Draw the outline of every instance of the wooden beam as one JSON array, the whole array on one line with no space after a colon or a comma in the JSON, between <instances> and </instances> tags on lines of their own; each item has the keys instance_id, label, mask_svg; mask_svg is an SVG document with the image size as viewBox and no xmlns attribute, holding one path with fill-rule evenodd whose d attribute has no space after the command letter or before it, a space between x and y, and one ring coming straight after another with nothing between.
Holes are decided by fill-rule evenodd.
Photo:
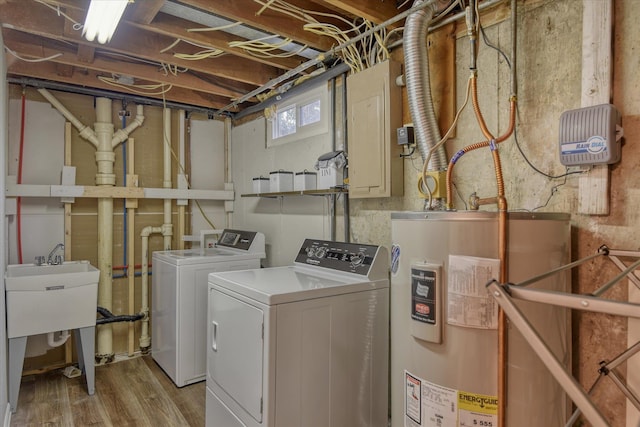
<instances>
[{"instance_id":1,"label":"wooden beam","mask_svg":"<svg viewBox=\"0 0 640 427\"><path fill-rule=\"evenodd\" d=\"M70 186L58 185L6 184L5 197L51 197L104 198L133 199L193 199L210 200L231 201L235 199L235 192L231 190L211 190L160 188L89 186L76 185Z\"/></svg>"},{"instance_id":2,"label":"wooden beam","mask_svg":"<svg viewBox=\"0 0 640 427\"><path fill-rule=\"evenodd\" d=\"M89 64L94 61L95 49L93 46L90 46L82 44L78 46L77 53L77 58L80 63Z\"/></svg>"},{"instance_id":3,"label":"wooden beam","mask_svg":"<svg viewBox=\"0 0 640 427\"><path fill-rule=\"evenodd\" d=\"M583 0L582 83L582 107L610 103L612 90L612 40L613 18L613 0L596 1ZM578 212L582 214L597 215L609 215L609 191L610 183L609 168L607 164L594 166L587 174L581 175L579 179L579 189Z\"/></svg>"},{"instance_id":4,"label":"wooden beam","mask_svg":"<svg viewBox=\"0 0 640 427\"><path fill-rule=\"evenodd\" d=\"M133 5L127 8L126 15L127 19L131 21L143 24L150 24L154 19L164 4L166 0L145 0L135 2Z\"/></svg>"},{"instance_id":5,"label":"wooden beam","mask_svg":"<svg viewBox=\"0 0 640 427\"><path fill-rule=\"evenodd\" d=\"M47 62L43 63L28 63L20 61L16 61L7 69L7 74L20 77L24 76L39 79L54 81L85 87L95 88L111 92L126 94L133 94L133 92L104 83L97 78L100 73L91 70L86 70L83 72L76 70L71 78L57 75L56 70L56 64ZM159 100L166 99L174 102L214 109L222 108L228 104L228 99L206 93L175 87L166 92L164 98L161 93L149 94L145 94L135 93L135 95Z\"/></svg>"},{"instance_id":6,"label":"wooden beam","mask_svg":"<svg viewBox=\"0 0 640 427\"><path fill-rule=\"evenodd\" d=\"M242 96L244 92L234 90L207 82L189 72L181 73L177 75L163 73L160 68L150 65L134 62L124 62L108 57L96 57L89 64L78 60L76 55L71 48L43 40L38 37L13 30L5 29L4 34L5 44L21 56L35 58L46 58L61 55L51 59L52 62L85 68L104 73L109 76L113 74L122 74L139 79L151 81L188 89L231 98Z\"/></svg>"},{"instance_id":7,"label":"wooden beam","mask_svg":"<svg viewBox=\"0 0 640 427\"><path fill-rule=\"evenodd\" d=\"M338 9L354 16L362 17L377 24L379 24L395 16L400 12L396 7L396 1L384 1L380 0L376 1L364 0L313 0L315 3ZM397 23L393 26L398 26L402 23Z\"/></svg>"},{"instance_id":8,"label":"wooden beam","mask_svg":"<svg viewBox=\"0 0 640 427\"><path fill-rule=\"evenodd\" d=\"M224 0L182 0L181 3L227 18L233 21L239 21L272 34L276 34L288 38L316 49L327 51L334 45L334 40L328 37L320 36L303 29L304 22L295 19L290 16L281 13L268 10L257 16L262 6L256 2L250 1Z\"/></svg>"},{"instance_id":9,"label":"wooden beam","mask_svg":"<svg viewBox=\"0 0 640 427\"><path fill-rule=\"evenodd\" d=\"M151 26L133 22L129 23L143 30L176 38L206 46L222 50L236 56L245 58L275 67L287 70L295 68L307 59L297 56L285 58L262 58L251 54L242 49L228 46L230 42L240 40L240 38L230 34L221 31L203 32L189 32L188 29L195 28L201 28L202 26L186 20L159 13ZM273 52L275 54L282 53L283 51L278 50Z\"/></svg>"},{"instance_id":10,"label":"wooden beam","mask_svg":"<svg viewBox=\"0 0 640 427\"><path fill-rule=\"evenodd\" d=\"M119 27L109 44L105 45L88 42L83 39L79 30L74 34L64 34L65 18L57 16L55 11L43 6L37 14L33 12L33 4L29 2L5 4L0 6L0 14L4 22L10 22L14 29L57 40L63 40L75 43L93 46L102 50L133 56L158 63L164 63L258 86L262 85L280 74L280 70L248 59L225 56L194 61L176 58L170 53L160 52L174 42L174 38L151 33L139 29L124 22Z\"/></svg>"},{"instance_id":11,"label":"wooden beam","mask_svg":"<svg viewBox=\"0 0 640 427\"><path fill-rule=\"evenodd\" d=\"M57 63L56 66L57 74L60 76L66 77L70 77L72 76L74 71L74 67L71 65L59 63Z\"/></svg>"}]
</instances>

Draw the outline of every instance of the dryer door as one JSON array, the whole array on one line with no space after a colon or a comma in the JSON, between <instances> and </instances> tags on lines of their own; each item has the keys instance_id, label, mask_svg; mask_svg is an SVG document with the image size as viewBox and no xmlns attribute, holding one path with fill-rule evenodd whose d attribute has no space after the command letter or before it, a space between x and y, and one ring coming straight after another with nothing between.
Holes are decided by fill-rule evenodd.
<instances>
[{"instance_id":1,"label":"dryer door","mask_svg":"<svg viewBox=\"0 0 640 427\"><path fill-rule=\"evenodd\" d=\"M209 306L207 349L207 364L208 376L250 415L258 422L262 422L263 349L263 311L240 300L209 287Z\"/></svg>"}]
</instances>

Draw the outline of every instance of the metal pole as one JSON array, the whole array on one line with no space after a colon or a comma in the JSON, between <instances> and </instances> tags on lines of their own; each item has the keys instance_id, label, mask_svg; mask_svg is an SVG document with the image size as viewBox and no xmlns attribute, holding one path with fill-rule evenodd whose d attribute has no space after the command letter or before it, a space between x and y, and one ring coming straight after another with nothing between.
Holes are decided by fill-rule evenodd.
<instances>
[{"instance_id":1,"label":"metal pole","mask_svg":"<svg viewBox=\"0 0 640 427\"><path fill-rule=\"evenodd\" d=\"M566 371L562 364L548 347L539 335L527 321L523 314L516 306L511 299L507 291L504 289L494 280L486 287L508 317L511 322L519 331L554 377L592 425L594 427L610 427L607 422L591 402L579 383L570 375Z\"/></svg>"}]
</instances>

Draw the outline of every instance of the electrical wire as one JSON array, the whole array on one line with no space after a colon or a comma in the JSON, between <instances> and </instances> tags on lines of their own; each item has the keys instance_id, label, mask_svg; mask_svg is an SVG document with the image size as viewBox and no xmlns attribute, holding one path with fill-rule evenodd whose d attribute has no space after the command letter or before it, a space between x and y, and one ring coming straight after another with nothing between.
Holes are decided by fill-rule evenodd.
<instances>
[{"instance_id":1,"label":"electrical wire","mask_svg":"<svg viewBox=\"0 0 640 427\"><path fill-rule=\"evenodd\" d=\"M17 184L22 184L22 174L24 154L25 129L26 113L26 90L23 86L21 101L21 117L20 140L18 164L17 179ZM22 202L21 197L17 197L16 218L17 216L16 234L18 258L19 265L23 263L22 239L22 235L21 231L22 227L21 218L21 210Z\"/></svg>"},{"instance_id":2,"label":"electrical wire","mask_svg":"<svg viewBox=\"0 0 640 427\"><path fill-rule=\"evenodd\" d=\"M101 76L96 77L102 82L137 94L149 96L158 95L163 95L172 89L173 85L166 85L162 83L150 85L146 85L126 84L118 82L115 78L111 77ZM161 88L161 91L155 92L150 92L160 88Z\"/></svg>"},{"instance_id":3,"label":"electrical wire","mask_svg":"<svg viewBox=\"0 0 640 427\"><path fill-rule=\"evenodd\" d=\"M235 27L236 26L240 25L243 23L238 21L239 22L231 23L229 24L216 27L208 27L194 28L186 29L187 32L204 32L215 31L219 31Z\"/></svg>"},{"instance_id":4,"label":"electrical wire","mask_svg":"<svg viewBox=\"0 0 640 427\"><path fill-rule=\"evenodd\" d=\"M543 205L537 207L531 210L532 212L546 207L554 195L558 192L558 188L566 184L568 174L564 174L564 181L561 183L552 187L551 190L550 194L546 201Z\"/></svg>"},{"instance_id":5,"label":"electrical wire","mask_svg":"<svg viewBox=\"0 0 640 427\"><path fill-rule=\"evenodd\" d=\"M187 185L187 189L190 189L191 187L184 165L180 161L172 146L171 145L169 136L166 132L166 126L163 125L163 140L169 149L172 156L184 178ZM200 212L202 216L205 220L212 228L212 229L216 229L216 227L212 221L208 217L201 206L197 199L193 199ZM163 104L163 108L166 109L166 99L163 92L162 96ZM163 115L163 121L164 119L164 113Z\"/></svg>"},{"instance_id":6,"label":"electrical wire","mask_svg":"<svg viewBox=\"0 0 640 427\"><path fill-rule=\"evenodd\" d=\"M63 17L73 23L73 27L72 28L76 31L82 30L84 26L81 22L76 21L68 15L61 11L59 5L54 6L43 0L34 0L34 1L47 7L55 11L58 15Z\"/></svg>"},{"instance_id":7,"label":"electrical wire","mask_svg":"<svg viewBox=\"0 0 640 427\"><path fill-rule=\"evenodd\" d=\"M445 143L456 126L461 113L466 107L470 98L472 78L469 76L466 93L464 102L457 112L451 125L445 134L438 143L433 146L429 151L423 163L422 172L422 181L419 187L419 192L422 194L427 196L428 204L428 209L430 209L432 204L432 193L427 184L427 170L429 162L434 152L438 149Z\"/></svg>"},{"instance_id":8,"label":"electrical wire","mask_svg":"<svg viewBox=\"0 0 640 427\"><path fill-rule=\"evenodd\" d=\"M180 53L173 53L174 57L185 60L200 60L223 55L225 52L221 50L214 47L202 45L188 40L177 38L174 42L160 51L160 53L165 53L173 48L182 42L204 49L203 51L197 52L192 54ZM164 62L163 65L164 68Z\"/></svg>"},{"instance_id":9,"label":"electrical wire","mask_svg":"<svg viewBox=\"0 0 640 427\"><path fill-rule=\"evenodd\" d=\"M43 62L51 60L59 57L63 55L62 53L55 54L45 58L29 59L22 57L5 45L4 47L6 51L16 58L26 62L35 63Z\"/></svg>"},{"instance_id":10,"label":"electrical wire","mask_svg":"<svg viewBox=\"0 0 640 427\"><path fill-rule=\"evenodd\" d=\"M524 152L520 144L517 133L518 123L515 124L513 133L515 145L525 161L535 172L550 179L558 179L566 177L570 175L581 174L588 172L588 170L568 171L563 174L558 175L554 175L542 171L532 163ZM495 50L503 57L509 68L511 68L511 62L504 51L503 51L489 40L478 18L478 25L481 31L485 45ZM476 3L476 11L477 9L477 1Z\"/></svg>"},{"instance_id":11,"label":"electrical wire","mask_svg":"<svg viewBox=\"0 0 640 427\"><path fill-rule=\"evenodd\" d=\"M526 155L523 150L520 144L517 134L517 125L514 129L514 140L517 148L520 153L525 161L529 166L531 168L537 173L550 179L556 179L563 178L570 175L581 174L588 172L588 168L587 170L572 171L568 171L568 167L566 173L558 175L554 175L542 171L533 164Z\"/></svg>"}]
</instances>

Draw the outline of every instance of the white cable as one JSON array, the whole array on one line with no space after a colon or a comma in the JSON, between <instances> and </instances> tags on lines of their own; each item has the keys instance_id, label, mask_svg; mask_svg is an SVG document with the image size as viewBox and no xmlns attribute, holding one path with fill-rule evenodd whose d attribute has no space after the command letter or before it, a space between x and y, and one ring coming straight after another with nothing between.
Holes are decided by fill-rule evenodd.
<instances>
[{"instance_id":1,"label":"white cable","mask_svg":"<svg viewBox=\"0 0 640 427\"><path fill-rule=\"evenodd\" d=\"M6 51L15 57L23 61L33 63L43 62L48 61L64 55L61 53L55 54L45 58L30 59L24 58L20 56L15 52L9 48L5 45L4 48L5 46Z\"/></svg>"}]
</instances>

